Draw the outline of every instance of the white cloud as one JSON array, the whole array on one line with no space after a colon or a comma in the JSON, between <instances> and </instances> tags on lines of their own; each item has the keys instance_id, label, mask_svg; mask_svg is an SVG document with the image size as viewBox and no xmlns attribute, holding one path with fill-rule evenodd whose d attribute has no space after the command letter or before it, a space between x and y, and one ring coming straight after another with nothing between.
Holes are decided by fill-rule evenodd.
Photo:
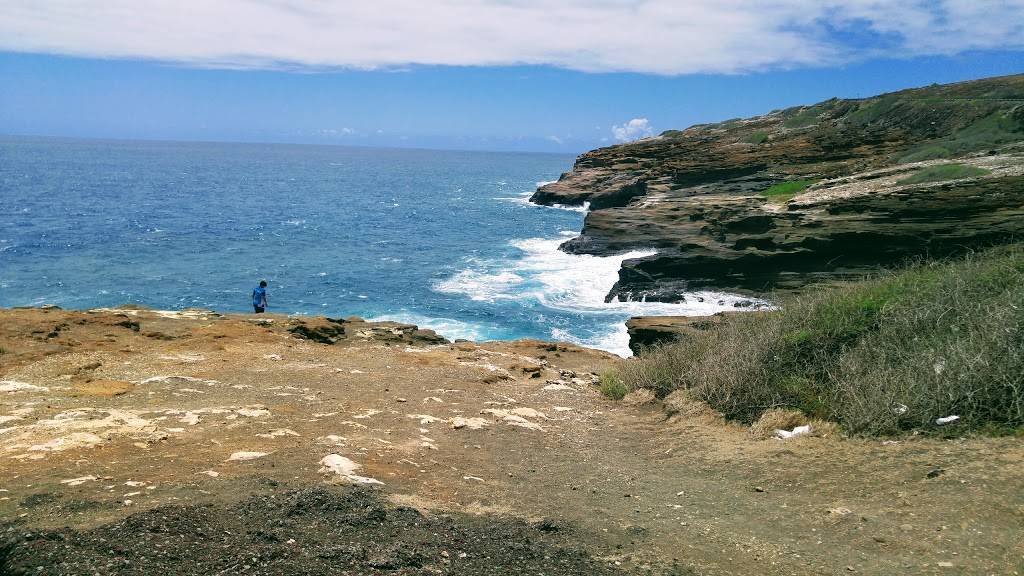
<instances>
[{"instance_id":1,"label":"white cloud","mask_svg":"<svg viewBox=\"0 0 1024 576\"><path fill-rule=\"evenodd\" d=\"M948 54L977 49L1024 49L1024 0L430 0L377 0L373 2L313 0L0 0L0 50L117 58L146 58L206 67L318 69L336 67L403 69L411 65L548 65L584 71L627 71L664 74L706 72L731 73L774 68L829 64L870 57Z\"/></svg>"},{"instance_id":2,"label":"white cloud","mask_svg":"<svg viewBox=\"0 0 1024 576\"><path fill-rule=\"evenodd\" d=\"M614 139L620 142L626 142L635 140L653 135L653 128L651 127L647 118L634 118L622 125L613 125L611 129Z\"/></svg>"},{"instance_id":3,"label":"white cloud","mask_svg":"<svg viewBox=\"0 0 1024 576\"><path fill-rule=\"evenodd\" d=\"M553 135L550 135L546 137L546 139L554 143L559 145L563 145L564 143L563 139L557 136Z\"/></svg>"}]
</instances>

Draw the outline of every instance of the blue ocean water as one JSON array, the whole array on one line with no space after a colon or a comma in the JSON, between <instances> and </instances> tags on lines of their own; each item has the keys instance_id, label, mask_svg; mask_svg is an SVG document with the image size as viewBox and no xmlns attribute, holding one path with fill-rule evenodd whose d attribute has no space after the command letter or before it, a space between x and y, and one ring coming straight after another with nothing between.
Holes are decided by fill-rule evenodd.
<instances>
[{"instance_id":1,"label":"blue ocean water","mask_svg":"<svg viewBox=\"0 0 1024 576\"><path fill-rule=\"evenodd\" d=\"M609 257L572 256L557 251L558 244L580 231L584 211L533 206L525 200L541 182L553 180L572 166L572 156L548 154L494 153L261 144L154 142L1 138L0 153L0 308L50 303L77 309L136 303L160 309L207 308L222 311L251 312L250 292L261 278L269 282L269 312L394 319L432 328L449 338L490 339L537 338L567 340L628 355L623 320L635 314L708 314L730 306L733 298L717 295L684 304L604 303L603 298L614 283L621 260L641 252Z\"/></svg>"}]
</instances>

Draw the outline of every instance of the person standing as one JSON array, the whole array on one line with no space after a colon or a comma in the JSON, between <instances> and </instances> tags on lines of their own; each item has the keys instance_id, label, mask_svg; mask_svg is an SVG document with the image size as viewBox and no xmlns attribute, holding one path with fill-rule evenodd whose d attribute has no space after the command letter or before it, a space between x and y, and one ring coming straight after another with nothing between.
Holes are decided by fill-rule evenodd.
<instances>
[{"instance_id":1,"label":"person standing","mask_svg":"<svg viewBox=\"0 0 1024 576\"><path fill-rule=\"evenodd\" d=\"M259 285L253 291L252 296L255 313L263 313L267 305L267 293L266 289L267 285L267 281L260 281Z\"/></svg>"}]
</instances>

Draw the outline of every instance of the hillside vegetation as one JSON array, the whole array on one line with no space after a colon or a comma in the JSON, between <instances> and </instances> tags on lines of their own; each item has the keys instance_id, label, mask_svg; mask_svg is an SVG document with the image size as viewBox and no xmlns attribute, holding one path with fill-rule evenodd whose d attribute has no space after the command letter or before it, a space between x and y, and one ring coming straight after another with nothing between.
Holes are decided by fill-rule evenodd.
<instances>
[{"instance_id":1,"label":"hillside vegetation","mask_svg":"<svg viewBox=\"0 0 1024 576\"><path fill-rule=\"evenodd\" d=\"M703 400L732 419L751 423L770 408L798 409L810 417L834 421L850 434L891 434L909 430L940 430L936 419L953 415L961 417L941 430L979 430L992 433L1024 431L1024 245L1014 244L947 261L925 262L876 277L785 298L777 312L742 315L709 332L651 350L625 365L619 376L628 389L651 388L661 397L676 389L686 389L693 398Z\"/></svg>"}]
</instances>

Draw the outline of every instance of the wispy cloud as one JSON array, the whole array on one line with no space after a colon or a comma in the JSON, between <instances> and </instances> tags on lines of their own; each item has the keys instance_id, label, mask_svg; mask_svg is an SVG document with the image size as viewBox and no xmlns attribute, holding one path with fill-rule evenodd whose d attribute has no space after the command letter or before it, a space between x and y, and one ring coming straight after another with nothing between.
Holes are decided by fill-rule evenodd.
<instances>
[{"instance_id":1,"label":"wispy cloud","mask_svg":"<svg viewBox=\"0 0 1024 576\"><path fill-rule=\"evenodd\" d=\"M653 130L647 118L634 118L622 125L612 125L611 131L616 141L623 142L632 141L653 135Z\"/></svg>"},{"instance_id":2,"label":"wispy cloud","mask_svg":"<svg viewBox=\"0 0 1024 576\"><path fill-rule=\"evenodd\" d=\"M411 65L547 65L585 71L625 71L664 74L705 72L732 73L773 68L822 65L880 56L908 56L992 49L1024 50L1024 0L641 0L378 0L371 2L252 0L0 0L0 50L112 58L145 58L203 67L316 69L337 67L401 69Z\"/></svg>"}]
</instances>

